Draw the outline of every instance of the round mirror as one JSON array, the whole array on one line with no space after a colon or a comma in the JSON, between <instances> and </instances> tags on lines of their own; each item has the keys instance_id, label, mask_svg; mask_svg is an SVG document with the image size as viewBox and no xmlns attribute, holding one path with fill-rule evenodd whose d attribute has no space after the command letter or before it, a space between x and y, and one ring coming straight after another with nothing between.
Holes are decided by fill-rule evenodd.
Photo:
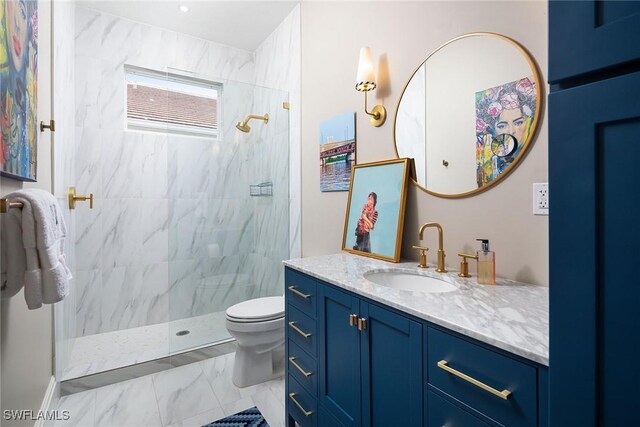
<instances>
[{"instance_id":1,"label":"round mirror","mask_svg":"<svg viewBox=\"0 0 640 427\"><path fill-rule=\"evenodd\" d=\"M429 193L442 197L464 197L486 190L509 174L517 165L529 148L536 133L542 106L541 79L534 61L522 46L507 37L491 33L474 33L461 36L446 43L434 51L417 69L410 78L399 101L395 119L394 138L398 157L415 158L417 184Z\"/></svg>"}]
</instances>

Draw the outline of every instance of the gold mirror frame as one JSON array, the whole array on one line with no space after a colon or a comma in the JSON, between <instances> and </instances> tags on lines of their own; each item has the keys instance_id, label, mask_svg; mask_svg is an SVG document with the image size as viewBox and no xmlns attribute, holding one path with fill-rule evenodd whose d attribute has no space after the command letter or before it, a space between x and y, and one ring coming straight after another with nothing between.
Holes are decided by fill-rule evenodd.
<instances>
[{"instance_id":1,"label":"gold mirror frame","mask_svg":"<svg viewBox=\"0 0 640 427\"><path fill-rule=\"evenodd\" d=\"M538 126L540 122L540 117L543 113L544 109L544 103L541 74L532 56L524 47L514 40L501 34L489 32L475 32L461 35L450 40L441 45L428 55L426 59L418 65L406 82L396 106L393 131L394 148L397 158L401 158L398 151L398 143L396 139L397 124L399 108L406 90L414 76L427 61L435 54L448 45L454 42L468 37L485 36L489 36L496 37L509 43L515 47L522 55L527 62L531 70L536 83L537 113L533 119L531 126L530 136L518 155L500 176L483 186L464 193L450 194L444 194L429 190L418 182L414 177L410 176L410 181L419 188L430 195L449 199L469 197L485 191L491 188L510 175L513 170L517 167L529 150L538 133ZM429 143L425 140L425 144Z\"/></svg>"}]
</instances>

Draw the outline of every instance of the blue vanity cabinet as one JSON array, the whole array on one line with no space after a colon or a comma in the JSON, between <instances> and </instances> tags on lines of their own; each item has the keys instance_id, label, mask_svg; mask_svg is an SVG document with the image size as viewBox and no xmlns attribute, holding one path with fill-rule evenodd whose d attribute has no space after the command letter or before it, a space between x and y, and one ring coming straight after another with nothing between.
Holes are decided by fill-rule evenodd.
<instances>
[{"instance_id":1,"label":"blue vanity cabinet","mask_svg":"<svg viewBox=\"0 0 640 427\"><path fill-rule=\"evenodd\" d=\"M637 243L640 238L638 215L640 208L640 191L636 188L640 175L637 160L640 154L640 71L552 93L549 100L550 173L551 195L554 212L550 216L550 409L552 426L577 425L586 427L597 426L639 425L638 404L640 397L640 348L637 338L640 334L640 317L637 312L640 302L640 288L633 269L637 262ZM569 129L565 124L569 121L573 122Z\"/></svg>"},{"instance_id":2,"label":"blue vanity cabinet","mask_svg":"<svg viewBox=\"0 0 640 427\"><path fill-rule=\"evenodd\" d=\"M551 84L572 78L591 74L618 66L630 66L640 58L640 43L638 43L638 32L640 28L640 2L636 0L628 1L596 0L564 1L550 0L549 5L549 80Z\"/></svg>"},{"instance_id":3,"label":"blue vanity cabinet","mask_svg":"<svg viewBox=\"0 0 640 427\"><path fill-rule=\"evenodd\" d=\"M294 420L302 427L360 427L485 426L542 427L547 425L546 368L429 323L322 281L297 273L291 275L288 267L285 277L315 281L314 294L316 311L313 330L308 319L302 325L316 337L317 347L298 345L302 336L290 327L286 327L287 357L287 427L294 427ZM499 390L507 389L512 393L506 401L438 367L440 360L448 361L449 365ZM308 317L312 309L301 310L299 305L287 303L287 321ZM298 295L287 293L287 301Z\"/></svg>"},{"instance_id":4,"label":"blue vanity cabinet","mask_svg":"<svg viewBox=\"0 0 640 427\"><path fill-rule=\"evenodd\" d=\"M359 299L351 294L340 291L328 285L319 285L319 364L320 368L319 389L319 399L323 407L339 421L344 427L354 427L362 425L362 407L361 403L362 385L360 378L360 335L357 326L359 307Z\"/></svg>"},{"instance_id":5,"label":"blue vanity cabinet","mask_svg":"<svg viewBox=\"0 0 640 427\"><path fill-rule=\"evenodd\" d=\"M640 288L635 273L637 243L640 238L637 213L640 209L640 193L637 188L640 172L637 162L640 152L640 1L625 1L554 2L549 3L549 74L552 85L549 97L549 173L551 213L549 219L550 333L549 406L550 426L555 427L570 425L597 427L640 425L637 405L640 400L640 348L637 338L640 334L640 318L637 313L640 302Z\"/></svg>"},{"instance_id":6,"label":"blue vanity cabinet","mask_svg":"<svg viewBox=\"0 0 640 427\"><path fill-rule=\"evenodd\" d=\"M319 359L320 365L319 394L320 404L345 427L364 426L381 427L394 426L419 427L423 425L422 368L422 324L416 321L337 289L329 284L320 285L319 318Z\"/></svg>"},{"instance_id":7,"label":"blue vanity cabinet","mask_svg":"<svg viewBox=\"0 0 640 427\"><path fill-rule=\"evenodd\" d=\"M317 379L318 375L317 348L317 306L318 296L316 280L306 275L290 269L285 270L285 351L286 373L285 377L286 411L286 422L288 427L293 427L296 423L301 427L318 427Z\"/></svg>"},{"instance_id":8,"label":"blue vanity cabinet","mask_svg":"<svg viewBox=\"0 0 640 427\"><path fill-rule=\"evenodd\" d=\"M427 381L430 400L436 395L431 392L438 392L451 398L482 418L493 420L501 425L513 427L536 427L538 423L538 370L537 366L523 362L432 327L427 327L426 349ZM429 402L428 408L440 405Z\"/></svg>"},{"instance_id":9,"label":"blue vanity cabinet","mask_svg":"<svg viewBox=\"0 0 640 427\"><path fill-rule=\"evenodd\" d=\"M362 425L376 427L398 426L419 427L423 425L423 400L422 324L375 304L360 301L360 317L366 321L360 334L361 348L362 412Z\"/></svg>"}]
</instances>

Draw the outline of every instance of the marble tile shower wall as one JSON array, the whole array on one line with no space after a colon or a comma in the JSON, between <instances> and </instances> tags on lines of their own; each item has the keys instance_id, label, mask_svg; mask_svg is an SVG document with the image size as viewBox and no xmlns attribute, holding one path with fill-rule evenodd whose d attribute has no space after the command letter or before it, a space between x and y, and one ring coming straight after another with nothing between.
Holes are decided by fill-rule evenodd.
<instances>
[{"instance_id":1,"label":"marble tile shower wall","mask_svg":"<svg viewBox=\"0 0 640 427\"><path fill-rule=\"evenodd\" d=\"M257 253L253 253L255 230L260 228L254 209L257 202L248 198L248 185L255 177L250 175L261 167L248 168L245 161L257 153L232 128L238 117L245 115L254 95L252 85L225 85L224 140L217 142L202 139L125 131L125 94L123 65L127 64L159 70L173 68L235 81L254 82L254 62L252 53L108 15L77 6L75 22L75 142L75 184L79 192L94 192L96 199L95 209L76 209L77 316L76 333L80 336L151 324L216 311L256 293L256 281L251 275L274 267L258 267ZM264 227L276 230L284 226Z\"/></svg>"},{"instance_id":2,"label":"marble tile shower wall","mask_svg":"<svg viewBox=\"0 0 640 427\"><path fill-rule=\"evenodd\" d=\"M284 272L281 261L289 258L290 245L289 238L289 199L290 195L289 180L289 111L282 109L282 102L288 100L287 92L281 92L256 86L254 93L252 111L269 111L271 116L268 126L256 126L249 141L254 166L254 184L269 181L273 184L271 197L253 197L251 210L254 214L251 255L248 265L250 273L256 284L253 297L261 297L283 294Z\"/></svg>"},{"instance_id":3,"label":"marble tile shower wall","mask_svg":"<svg viewBox=\"0 0 640 427\"><path fill-rule=\"evenodd\" d=\"M292 11L275 30L257 49L255 55L255 85L273 88L288 92L290 105L289 116L289 174L291 178L289 184L289 258L296 258L301 256L300 214L301 194L300 184L301 168L301 112L300 107L301 103L300 78L301 72L300 5L297 5Z\"/></svg>"},{"instance_id":4,"label":"marble tile shower wall","mask_svg":"<svg viewBox=\"0 0 640 427\"><path fill-rule=\"evenodd\" d=\"M265 39L255 52L255 84L264 87L275 88L288 94L290 109L286 114L279 114L275 119L282 118L282 123L276 122L274 127L269 126L269 134L262 144L257 144L258 153L265 160L261 162L260 176L269 177L274 183L273 198L256 198L256 247L250 264L256 283L255 296L265 296L282 294L284 281L281 260L301 256L300 231L300 119L300 7L298 4L270 36ZM261 109L260 103L273 98L257 89L254 101ZM274 243L288 235L289 247ZM283 112L281 104L268 106L274 111ZM287 138L289 146L287 151Z\"/></svg>"}]
</instances>

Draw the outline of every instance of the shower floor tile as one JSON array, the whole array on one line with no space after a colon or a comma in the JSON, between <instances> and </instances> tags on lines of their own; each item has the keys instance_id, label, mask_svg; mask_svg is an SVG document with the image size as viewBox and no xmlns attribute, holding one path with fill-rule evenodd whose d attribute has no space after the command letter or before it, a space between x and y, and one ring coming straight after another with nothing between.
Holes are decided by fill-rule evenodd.
<instances>
[{"instance_id":1,"label":"shower floor tile","mask_svg":"<svg viewBox=\"0 0 640 427\"><path fill-rule=\"evenodd\" d=\"M225 312L216 312L200 316L159 324L92 335L76 338L71 354L69 365L61 377L63 381L153 360L196 348L230 338L225 326ZM190 331L184 335L176 335L181 331Z\"/></svg>"},{"instance_id":2,"label":"shower floor tile","mask_svg":"<svg viewBox=\"0 0 640 427\"><path fill-rule=\"evenodd\" d=\"M285 427L284 390L284 377L275 380L242 389L235 386L230 379L234 361L234 352L219 357L175 368L162 372L66 396L60 399L57 407L50 410L68 411L69 419L64 421L57 421L54 427L159 427L200 426L256 405L271 427Z\"/></svg>"}]
</instances>

